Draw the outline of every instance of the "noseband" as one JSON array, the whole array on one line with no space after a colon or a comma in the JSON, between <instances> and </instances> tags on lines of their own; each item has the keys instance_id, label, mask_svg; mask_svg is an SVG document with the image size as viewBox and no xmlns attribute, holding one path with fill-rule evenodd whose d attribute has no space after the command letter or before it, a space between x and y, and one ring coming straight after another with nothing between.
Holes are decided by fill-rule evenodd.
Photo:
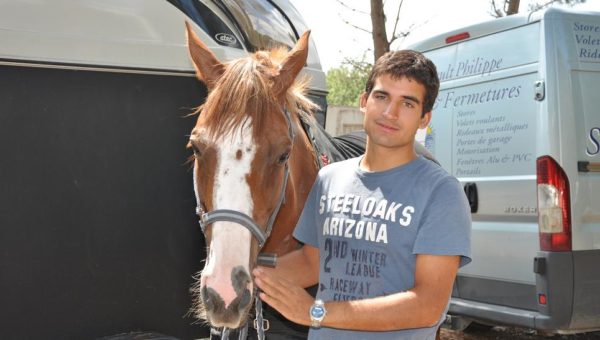
<instances>
[{"instance_id":1,"label":"noseband","mask_svg":"<svg viewBox=\"0 0 600 340\"><path fill-rule=\"evenodd\" d=\"M196 209L196 212L200 218L199 223L204 234L206 234L206 227L211 224L218 221L225 221L237 223L249 230L254 237L258 240L259 249L263 247L271 233L274 222L285 199L285 192L289 175L289 168L286 160L285 166L283 183L278 202L275 209L268 220L266 229L263 231L253 218L241 212L228 209L219 209L208 212L205 212L199 205Z\"/></svg>"}]
</instances>

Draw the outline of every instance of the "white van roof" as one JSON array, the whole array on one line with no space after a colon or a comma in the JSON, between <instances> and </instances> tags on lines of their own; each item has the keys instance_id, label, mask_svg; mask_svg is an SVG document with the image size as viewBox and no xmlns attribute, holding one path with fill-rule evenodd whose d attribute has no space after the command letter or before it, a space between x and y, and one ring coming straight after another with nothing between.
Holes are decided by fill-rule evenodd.
<instances>
[{"instance_id":1,"label":"white van roof","mask_svg":"<svg viewBox=\"0 0 600 340\"><path fill-rule=\"evenodd\" d=\"M410 45L408 48L420 51L425 52L445 46L488 35L521 26L544 19L550 19L555 16L561 15L564 13L576 13L580 14L585 12L562 8L551 7L546 9L525 14L518 14L495 19L463 27L436 35Z\"/></svg>"}]
</instances>

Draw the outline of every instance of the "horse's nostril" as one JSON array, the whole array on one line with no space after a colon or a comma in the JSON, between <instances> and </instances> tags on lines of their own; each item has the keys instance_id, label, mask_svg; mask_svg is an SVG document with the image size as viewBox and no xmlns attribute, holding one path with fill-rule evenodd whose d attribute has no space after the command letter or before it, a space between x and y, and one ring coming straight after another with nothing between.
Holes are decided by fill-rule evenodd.
<instances>
[{"instance_id":1,"label":"horse's nostril","mask_svg":"<svg viewBox=\"0 0 600 340\"><path fill-rule=\"evenodd\" d=\"M239 298L240 298L238 308L239 311L242 312L250 305L251 301L251 297L250 290L246 289L241 295Z\"/></svg>"},{"instance_id":2,"label":"horse's nostril","mask_svg":"<svg viewBox=\"0 0 600 340\"><path fill-rule=\"evenodd\" d=\"M224 309L225 305L223 300L217 292L211 288L203 287L201 296L205 307L207 311L217 312Z\"/></svg>"},{"instance_id":3,"label":"horse's nostril","mask_svg":"<svg viewBox=\"0 0 600 340\"><path fill-rule=\"evenodd\" d=\"M248 290L248 285L251 281L250 275L248 273L245 268L241 266L236 266L238 267L233 268L231 275L231 279L233 287L237 295L240 296L245 293L246 290Z\"/></svg>"}]
</instances>

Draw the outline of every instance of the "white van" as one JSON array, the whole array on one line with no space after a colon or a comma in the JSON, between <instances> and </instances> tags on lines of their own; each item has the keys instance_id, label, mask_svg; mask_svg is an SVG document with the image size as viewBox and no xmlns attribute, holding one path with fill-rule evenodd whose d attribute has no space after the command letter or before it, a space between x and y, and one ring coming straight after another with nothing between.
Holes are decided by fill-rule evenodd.
<instances>
[{"instance_id":1,"label":"white van","mask_svg":"<svg viewBox=\"0 0 600 340\"><path fill-rule=\"evenodd\" d=\"M428 39L409 47L424 52L437 65L441 86L430 126L420 137L442 165L462 182L471 205L473 224L472 242L473 262L460 271L455 284L449 312L451 316L490 325L501 324L521 326L556 333L581 332L600 329L600 13L550 9L527 16L512 16L467 27Z\"/></svg>"},{"instance_id":2,"label":"white van","mask_svg":"<svg viewBox=\"0 0 600 340\"><path fill-rule=\"evenodd\" d=\"M1 0L0 5L0 339L93 339L135 331L152 331L166 336L143 335L117 338L172 339L195 339L209 336L209 328L187 315L192 303L189 290L206 254L194 209L196 205L187 157L191 154L185 147L196 119L188 116L206 97L206 87L196 79L186 46L184 21L189 20L200 37L223 62L275 44L294 45L307 26L288 0L156 0L123 1L97 0ZM325 109L326 80L312 42L305 72L311 75L310 96Z\"/></svg>"}]
</instances>

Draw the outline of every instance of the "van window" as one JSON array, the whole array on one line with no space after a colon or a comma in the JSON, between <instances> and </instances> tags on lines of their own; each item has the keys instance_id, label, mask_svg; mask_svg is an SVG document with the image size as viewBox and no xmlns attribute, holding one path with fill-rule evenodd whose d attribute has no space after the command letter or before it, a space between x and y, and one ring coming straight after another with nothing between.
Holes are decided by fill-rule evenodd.
<instances>
[{"instance_id":1,"label":"van window","mask_svg":"<svg viewBox=\"0 0 600 340\"><path fill-rule=\"evenodd\" d=\"M222 0L215 3L222 3L233 17L248 41L248 48L253 51L262 50L268 50L283 45L292 48L297 40L295 32L288 19L281 11L270 2L266 0L255 0L251 1L243 0Z\"/></svg>"},{"instance_id":2,"label":"van window","mask_svg":"<svg viewBox=\"0 0 600 340\"><path fill-rule=\"evenodd\" d=\"M297 40L297 34L288 17L275 5L270 1L264 0L167 0L183 12L220 45L242 49L252 52L260 50L269 50L275 47L285 46L292 48ZM218 10L222 16L231 23L231 28L213 11ZM238 40L231 29L237 30L237 35L242 41ZM292 13L292 17L297 17L297 13Z\"/></svg>"},{"instance_id":3,"label":"van window","mask_svg":"<svg viewBox=\"0 0 600 340\"><path fill-rule=\"evenodd\" d=\"M197 0L167 0L172 4L188 16L192 20L216 42L221 45L241 49L243 49L243 47L232 31L216 14L203 3Z\"/></svg>"}]
</instances>

